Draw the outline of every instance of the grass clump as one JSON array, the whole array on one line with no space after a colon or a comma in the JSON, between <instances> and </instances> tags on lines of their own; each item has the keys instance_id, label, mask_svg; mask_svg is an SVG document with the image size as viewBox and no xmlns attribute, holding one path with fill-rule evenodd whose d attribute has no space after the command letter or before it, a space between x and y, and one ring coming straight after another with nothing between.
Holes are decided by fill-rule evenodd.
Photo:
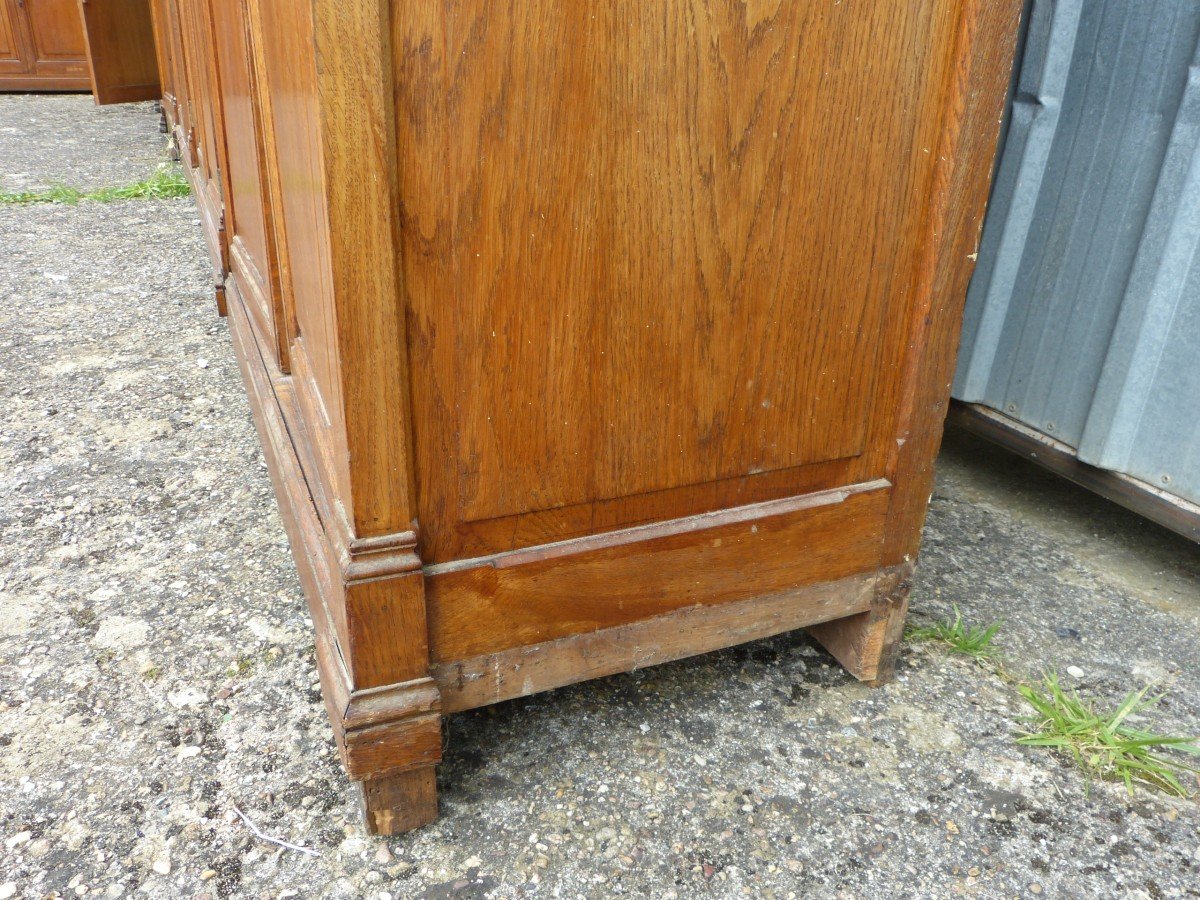
<instances>
[{"instance_id":1,"label":"grass clump","mask_svg":"<svg viewBox=\"0 0 1200 900\"><path fill-rule=\"evenodd\" d=\"M162 166L149 178L126 186L111 188L103 188L84 195L84 199L88 199L100 202L109 202L115 200L142 199L172 199L189 196L190 188L182 171L178 168Z\"/></svg>"},{"instance_id":2,"label":"grass clump","mask_svg":"<svg viewBox=\"0 0 1200 900\"><path fill-rule=\"evenodd\" d=\"M65 185L56 185L43 191L0 192L0 205L50 203L73 205L85 200L100 202L135 199L171 199L188 196L190 188L182 171L172 166L160 166L151 177L128 185L102 188L87 192Z\"/></svg>"},{"instance_id":3,"label":"grass clump","mask_svg":"<svg viewBox=\"0 0 1200 900\"><path fill-rule=\"evenodd\" d=\"M937 622L930 625L910 628L905 637L911 641L935 641L944 645L952 652L968 656L979 661L987 660L996 653L993 640L1002 623L998 621L985 626L972 626L965 623L958 607L953 605L954 617L952 621Z\"/></svg>"},{"instance_id":4,"label":"grass clump","mask_svg":"<svg viewBox=\"0 0 1200 900\"><path fill-rule=\"evenodd\" d=\"M1021 745L1048 748L1069 756L1088 777L1123 782L1132 795L1135 781L1181 797L1190 796L1180 779L1185 773L1200 774L1200 769L1186 763L1176 755L1165 755L1173 751L1200 756L1200 743L1194 738L1150 733L1128 726L1126 721L1158 703L1164 695L1148 696L1151 685L1129 693L1114 712L1101 712L1079 698L1076 692L1062 690L1056 674L1045 674L1041 686L1021 685L1018 691L1037 712L1031 719L1031 728L1017 739Z\"/></svg>"},{"instance_id":5,"label":"grass clump","mask_svg":"<svg viewBox=\"0 0 1200 900\"><path fill-rule=\"evenodd\" d=\"M0 204L60 203L73 205L79 202L84 196L80 190L63 185L56 185L46 190L35 192L0 192Z\"/></svg>"}]
</instances>

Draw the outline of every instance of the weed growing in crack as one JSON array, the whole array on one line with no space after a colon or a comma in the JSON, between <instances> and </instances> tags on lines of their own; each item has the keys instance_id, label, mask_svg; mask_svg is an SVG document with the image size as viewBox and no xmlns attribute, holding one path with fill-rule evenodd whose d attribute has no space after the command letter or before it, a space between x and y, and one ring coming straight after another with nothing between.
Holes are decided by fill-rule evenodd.
<instances>
[{"instance_id":1,"label":"weed growing in crack","mask_svg":"<svg viewBox=\"0 0 1200 900\"><path fill-rule=\"evenodd\" d=\"M989 660L997 653L992 641L1003 623L997 621L985 626L972 626L965 623L958 607L954 605L954 617L952 621L936 622L930 625L909 628L906 634L906 639L912 641L933 641L943 644L952 652L968 656L979 661Z\"/></svg>"},{"instance_id":2,"label":"weed growing in crack","mask_svg":"<svg viewBox=\"0 0 1200 900\"><path fill-rule=\"evenodd\" d=\"M1063 690L1056 674L1046 673L1040 686L1024 684L1017 687L1020 693L1036 712L1030 719L1031 728L1018 738L1018 744L1047 748L1069 756L1087 777L1124 782L1131 795L1136 781L1181 797L1190 796L1179 779L1184 773L1200 774L1200 769L1189 765L1175 755L1165 755L1174 751L1200 756L1200 742L1195 738L1151 733L1130 727L1126 722L1159 702L1163 695L1147 696L1153 685L1129 693L1113 712L1100 712L1091 704L1080 699L1076 692Z\"/></svg>"}]
</instances>

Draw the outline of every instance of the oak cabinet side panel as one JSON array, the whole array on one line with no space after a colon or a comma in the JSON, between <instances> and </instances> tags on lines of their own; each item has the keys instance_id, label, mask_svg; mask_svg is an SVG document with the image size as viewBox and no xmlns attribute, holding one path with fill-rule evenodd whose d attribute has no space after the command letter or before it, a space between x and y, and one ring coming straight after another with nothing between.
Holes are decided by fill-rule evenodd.
<instances>
[{"instance_id":1,"label":"oak cabinet side panel","mask_svg":"<svg viewBox=\"0 0 1200 900\"><path fill-rule=\"evenodd\" d=\"M778 497L806 482L805 469L828 465L829 487L881 476L889 455L913 270L919 249L958 3L946 0L858 5L654 0L614 11L588 3L462 2L397 6L393 40L403 268L425 559L446 560L464 551L460 525L492 522L516 536L527 518L563 511L555 539L587 532L602 507L608 522L637 516L647 503L625 500L676 492L665 518L718 508L737 482L777 476Z\"/></svg>"}]
</instances>

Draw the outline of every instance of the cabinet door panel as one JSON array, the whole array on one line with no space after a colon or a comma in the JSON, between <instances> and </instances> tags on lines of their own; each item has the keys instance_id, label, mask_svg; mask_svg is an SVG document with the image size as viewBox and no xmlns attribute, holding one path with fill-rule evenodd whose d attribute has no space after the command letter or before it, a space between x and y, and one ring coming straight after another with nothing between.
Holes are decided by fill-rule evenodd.
<instances>
[{"instance_id":1,"label":"cabinet door panel","mask_svg":"<svg viewBox=\"0 0 1200 900\"><path fill-rule=\"evenodd\" d=\"M0 75L20 74L25 72L27 68L18 39L18 32L11 7L13 0L0 0Z\"/></svg>"},{"instance_id":2,"label":"cabinet door panel","mask_svg":"<svg viewBox=\"0 0 1200 900\"><path fill-rule=\"evenodd\" d=\"M28 18L35 55L38 61L60 60L81 63L85 61L86 49L76 0L25 0L24 7Z\"/></svg>"},{"instance_id":3,"label":"cabinet door panel","mask_svg":"<svg viewBox=\"0 0 1200 900\"><path fill-rule=\"evenodd\" d=\"M231 271L261 333L267 341L276 362L286 369L286 342L280 338L283 331L277 324L283 313L276 311L279 290L263 158L263 130L251 50L249 24L245 0L212 0L214 33L225 130L227 179L230 194L226 199L227 228L230 234Z\"/></svg>"}]
</instances>

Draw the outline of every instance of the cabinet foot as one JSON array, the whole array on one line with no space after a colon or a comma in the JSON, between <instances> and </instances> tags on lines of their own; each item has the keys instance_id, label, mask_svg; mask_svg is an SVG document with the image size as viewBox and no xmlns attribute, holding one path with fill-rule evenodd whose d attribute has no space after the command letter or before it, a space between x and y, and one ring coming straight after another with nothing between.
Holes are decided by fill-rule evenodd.
<instances>
[{"instance_id":1,"label":"cabinet foot","mask_svg":"<svg viewBox=\"0 0 1200 900\"><path fill-rule=\"evenodd\" d=\"M892 679L904 628L910 582L905 578L883 586L870 610L856 615L810 627L809 632L848 671L856 678L872 686L881 686Z\"/></svg>"},{"instance_id":2,"label":"cabinet foot","mask_svg":"<svg viewBox=\"0 0 1200 900\"><path fill-rule=\"evenodd\" d=\"M392 835L409 831L436 820L438 809L435 766L428 766L419 769L361 782L359 786L365 823L368 832L378 835Z\"/></svg>"}]
</instances>

